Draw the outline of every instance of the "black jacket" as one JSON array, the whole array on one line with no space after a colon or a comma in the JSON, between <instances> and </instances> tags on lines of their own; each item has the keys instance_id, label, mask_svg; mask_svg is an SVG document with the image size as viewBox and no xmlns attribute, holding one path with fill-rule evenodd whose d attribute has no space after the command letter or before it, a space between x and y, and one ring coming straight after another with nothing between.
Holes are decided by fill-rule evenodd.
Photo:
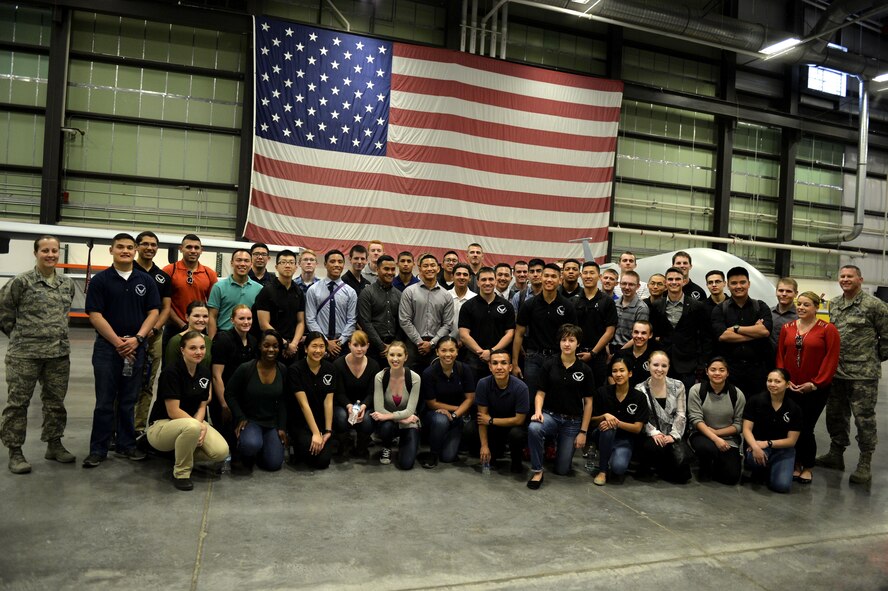
<instances>
[{"instance_id":1,"label":"black jacket","mask_svg":"<svg viewBox=\"0 0 888 591\"><path fill-rule=\"evenodd\" d=\"M685 294L681 317L674 328L668 320L666 313L666 304L668 296L664 296L650 305L651 321L653 325L653 335L660 346L648 345L654 349L659 348L668 354L672 371L678 374L692 373L705 365L712 355L713 338L711 332L710 312L705 304Z\"/></svg>"}]
</instances>

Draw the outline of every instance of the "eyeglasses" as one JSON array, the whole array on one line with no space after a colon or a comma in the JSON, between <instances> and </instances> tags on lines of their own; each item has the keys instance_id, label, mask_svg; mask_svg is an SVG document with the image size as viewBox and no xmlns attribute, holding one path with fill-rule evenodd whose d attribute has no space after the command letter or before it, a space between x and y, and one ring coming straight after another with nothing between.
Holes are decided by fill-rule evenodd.
<instances>
[{"instance_id":1,"label":"eyeglasses","mask_svg":"<svg viewBox=\"0 0 888 591\"><path fill-rule=\"evenodd\" d=\"M804 335L797 334L795 338L795 345L797 352L796 360L797 366L801 366L801 355L803 347Z\"/></svg>"},{"instance_id":2,"label":"eyeglasses","mask_svg":"<svg viewBox=\"0 0 888 591\"><path fill-rule=\"evenodd\" d=\"M186 281L188 285L192 285L194 281L193 275L193 271L189 269L188 271L187 269L187 277Z\"/></svg>"},{"instance_id":3,"label":"eyeglasses","mask_svg":"<svg viewBox=\"0 0 888 591\"><path fill-rule=\"evenodd\" d=\"M296 262L291 260L282 260L277 262L278 265L283 266L296 266Z\"/></svg>"},{"instance_id":4,"label":"eyeglasses","mask_svg":"<svg viewBox=\"0 0 888 591\"><path fill-rule=\"evenodd\" d=\"M268 253L264 253L256 252L252 254L253 257L260 258L268 258Z\"/></svg>"}]
</instances>

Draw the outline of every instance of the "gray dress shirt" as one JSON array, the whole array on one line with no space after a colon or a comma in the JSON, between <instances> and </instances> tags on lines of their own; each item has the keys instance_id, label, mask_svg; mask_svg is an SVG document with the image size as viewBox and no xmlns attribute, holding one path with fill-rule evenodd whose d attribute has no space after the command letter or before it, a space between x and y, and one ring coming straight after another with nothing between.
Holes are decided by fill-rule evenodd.
<instances>
[{"instance_id":1,"label":"gray dress shirt","mask_svg":"<svg viewBox=\"0 0 888 591\"><path fill-rule=\"evenodd\" d=\"M430 338L433 347L442 336L449 335L452 327L454 310L452 295L440 285L436 283L431 289L427 288L424 283L420 282L406 288L402 294L399 309L399 321L402 328L412 343L416 344L423 340L423 337Z\"/></svg>"}]
</instances>

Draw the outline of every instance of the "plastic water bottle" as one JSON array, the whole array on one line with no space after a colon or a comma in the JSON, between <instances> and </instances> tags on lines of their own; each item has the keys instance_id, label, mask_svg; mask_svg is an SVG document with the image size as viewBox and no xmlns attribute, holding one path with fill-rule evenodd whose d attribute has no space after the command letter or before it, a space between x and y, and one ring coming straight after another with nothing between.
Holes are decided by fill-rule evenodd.
<instances>
[{"instance_id":1,"label":"plastic water bottle","mask_svg":"<svg viewBox=\"0 0 888 591\"><path fill-rule=\"evenodd\" d=\"M358 416L360 412L361 403L358 399L352 406L352 410L348 420L349 424L353 425L356 424Z\"/></svg>"},{"instance_id":2,"label":"plastic water bottle","mask_svg":"<svg viewBox=\"0 0 888 591\"><path fill-rule=\"evenodd\" d=\"M133 375L134 360L128 356L124 361L122 372L122 376L127 377L132 377Z\"/></svg>"},{"instance_id":3,"label":"plastic water bottle","mask_svg":"<svg viewBox=\"0 0 888 591\"><path fill-rule=\"evenodd\" d=\"M489 461L486 461L482 463L482 476L487 477L491 476L491 466Z\"/></svg>"},{"instance_id":4,"label":"plastic water bottle","mask_svg":"<svg viewBox=\"0 0 888 591\"><path fill-rule=\"evenodd\" d=\"M224 475L231 475L231 455L228 455L223 462L221 472Z\"/></svg>"}]
</instances>

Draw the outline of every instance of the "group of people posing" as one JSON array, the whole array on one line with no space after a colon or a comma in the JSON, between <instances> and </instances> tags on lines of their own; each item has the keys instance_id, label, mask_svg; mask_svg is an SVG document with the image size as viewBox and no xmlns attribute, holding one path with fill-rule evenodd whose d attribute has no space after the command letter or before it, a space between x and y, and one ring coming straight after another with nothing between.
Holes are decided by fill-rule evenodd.
<instances>
[{"instance_id":1,"label":"group of people posing","mask_svg":"<svg viewBox=\"0 0 888 591\"><path fill-rule=\"evenodd\" d=\"M196 234L183 237L180 260L161 269L153 262L159 246L155 233L118 234L111 243L112 266L91 278L85 307L97 335L93 349L96 401L85 469L100 466L110 453L136 461L147 457L140 436L158 452L174 455L173 482L179 490L191 490L194 461L234 462L236 469L280 470L289 448L292 460L323 470L334 457L368 459L374 438L380 445L379 462L409 469L418 461L425 469L456 461L461 452L478 453L484 472L508 457L511 472L522 473L530 460L529 489L541 488L547 460L556 475L570 472L576 450L585 450L597 486L622 477L636 459L636 476L688 482L695 456L700 478L736 485L746 464L752 475L780 493L812 481L814 464L842 470L853 413L861 456L851 482L869 483L876 439L875 404L881 359L888 358L886 305L862 291L861 271L853 265L840 268L841 295L830 303L830 323L817 318L821 296L799 290L793 278L779 279L776 308L749 297L749 272L742 266L706 274L708 293L688 279L692 263L689 253L676 252L670 268L641 282L632 252L620 254L619 271L572 259L548 263L538 259L486 267L481 245L469 244L464 263L456 251L436 255L386 254L378 241L322 255L326 278L315 276L319 256L311 250L278 252L271 271L268 246L258 243L231 253L231 273L223 279L199 261L203 246ZM61 443L66 420L64 400L69 372L68 314L73 296L72 280L55 269L61 244L47 235L35 241L36 268L11 280L0 292L0 328L11 338L6 361L9 394L0 430L13 474L33 469L23 456L27 411L37 380L42 386L46 458L67 463L76 459ZM814 428L825 406L831 443L827 453L817 458ZM428 453L418 454L422 440L428 440Z\"/></svg>"}]
</instances>

